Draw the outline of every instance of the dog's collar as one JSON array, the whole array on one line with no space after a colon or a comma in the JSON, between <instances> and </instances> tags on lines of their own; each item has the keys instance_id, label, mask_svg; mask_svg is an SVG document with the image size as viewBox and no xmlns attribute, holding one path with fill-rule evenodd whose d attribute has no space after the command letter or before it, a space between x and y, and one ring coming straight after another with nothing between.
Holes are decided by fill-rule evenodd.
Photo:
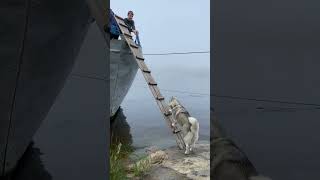
<instances>
[{"instance_id":1,"label":"dog's collar","mask_svg":"<svg viewBox=\"0 0 320 180\"><path fill-rule=\"evenodd\" d=\"M179 107L183 107L181 105L177 105L173 108L171 109L173 110Z\"/></svg>"}]
</instances>

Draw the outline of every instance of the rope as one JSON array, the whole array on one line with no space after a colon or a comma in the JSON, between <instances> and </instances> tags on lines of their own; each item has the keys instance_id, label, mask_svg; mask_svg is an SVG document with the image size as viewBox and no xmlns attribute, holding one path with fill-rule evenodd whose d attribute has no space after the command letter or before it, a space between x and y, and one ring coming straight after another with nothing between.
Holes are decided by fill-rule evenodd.
<instances>
[{"instance_id":1,"label":"rope","mask_svg":"<svg viewBox=\"0 0 320 180\"><path fill-rule=\"evenodd\" d=\"M23 58L25 46L28 27L30 14L30 8L31 0L27 0L29 1L26 1L25 18L24 30L23 35L23 40L22 38L20 53L16 76L15 85L13 93L13 97L11 106L11 110L9 120L9 126L7 135L6 140L5 148L4 153L3 170L3 174L5 172L7 151L8 147L10 134L12 126L12 122L14 109L16 100L18 83L19 83L19 79L21 72L21 67L23 62Z\"/></svg>"},{"instance_id":2,"label":"rope","mask_svg":"<svg viewBox=\"0 0 320 180\"><path fill-rule=\"evenodd\" d=\"M179 55L194 54L208 54L211 52L209 51L190 51L188 52L176 52L160 53L146 53L143 55L150 56L158 56L173 55Z\"/></svg>"},{"instance_id":3,"label":"rope","mask_svg":"<svg viewBox=\"0 0 320 180\"><path fill-rule=\"evenodd\" d=\"M211 94L213 95L209 95L213 97L224 98L230 99L245 100L253 101L264 102L276 103L285 104L297 105L310 106L315 106L320 107L320 104L310 103L300 102L288 101L284 101L268 99L249 98L244 97L234 96L223 95Z\"/></svg>"}]
</instances>

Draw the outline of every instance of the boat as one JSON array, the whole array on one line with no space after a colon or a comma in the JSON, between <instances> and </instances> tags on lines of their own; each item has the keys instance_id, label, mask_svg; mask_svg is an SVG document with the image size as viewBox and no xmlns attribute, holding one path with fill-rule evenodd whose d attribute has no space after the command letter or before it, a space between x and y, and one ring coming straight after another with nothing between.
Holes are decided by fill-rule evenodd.
<instances>
[{"instance_id":1,"label":"boat","mask_svg":"<svg viewBox=\"0 0 320 180\"><path fill-rule=\"evenodd\" d=\"M128 92L138 71L138 65L135 60L135 58L128 45L123 35L120 35L120 39L111 39L110 42L110 100L110 116L112 120ZM139 37L137 36L135 37L137 44L140 48L139 49L140 53L142 53ZM115 20L112 24L116 24ZM111 21L113 20L115 19L111 19Z\"/></svg>"},{"instance_id":2,"label":"boat","mask_svg":"<svg viewBox=\"0 0 320 180\"><path fill-rule=\"evenodd\" d=\"M26 151L33 137L46 117L72 71L82 44L92 23L89 6L86 1L71 0L67 2L61 0L25 1L12 4L8 1L1 6L0 16L0 21L4 28L2 29L0 39L0 81L1 85L0 103L0 177L11 173L18 163L19 160ZM107 49L110 49L111 65L111 74L110 82L115 90L111 92L112 98L110 111L114 115L129 90L138 68L134 60L131 61L132 55L125 45L123 40L116 40L107 45ZM96 0L102 4L103 0ZM73 13L69 13L71 9ZM6 16L10 14L13 16Z\"/></svg>"},{"instance_id":3,"label":"boat","mask_svg":"<svg viewBox=\"0 0 320 180\"><path fill-rule=\"evenodd\" d=\"M131 86L138 70L138 66L129 47L123 37L122 40L116 40L114 39L110 40L110 114L111 118L114 117Z\"/></svg>"},{"instance_id":4,"label":"boat","mask_svg":"<svg viewBox=\"0 0 320 180\"><path fill-rule=\"evenodd\" d=\"M33 137L48 113L58 95L64 86L67 79L73 68L83 41L92 23L88 6L86 1L71 0L66 2L61 0L21 1L14 3L8 0L2 3L0 14L0 21L2 25L0 40L0 81L1 85L0 102L0 176L3 176L13 171L19 160L25 152Z\"/></svg>"}]
</instances>

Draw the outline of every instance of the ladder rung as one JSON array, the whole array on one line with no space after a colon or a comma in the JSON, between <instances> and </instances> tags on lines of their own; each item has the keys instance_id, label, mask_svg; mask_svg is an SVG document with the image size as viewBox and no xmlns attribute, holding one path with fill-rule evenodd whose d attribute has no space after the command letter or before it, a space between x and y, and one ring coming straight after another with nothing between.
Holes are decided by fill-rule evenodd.
<instances>
[{"instance_id":1,"label":"ladder rung","mask_svg":"<svg viewBox=\"0 0 320 180\"><path fill-rule=\"evenodd\" d=\"M141 67L143 72L147 73L151 73L151 72L143 61L140 61L139 63Z\"/></svg>"},{"instance_id":2,"label":"ladder rung","mask_svg":"<svg viewBox=\"0 0 320 180\"><path fill-rule=\"evenodd\" d=\"M152 74L148 74L146 75L147 79L149 85L157 85L156 81L155 81L151 75ZM156 96L159 96L159 92L158 94L157 91L153 88L156 94Z\"/></svg>"},{"instance_id":3,"label":"ladder rung","mask_svg":"<svg viewBox=\"0 0 320 180\"><path fill-rule=\"evenodd\" d=\"M147 80L149 85L157 85L157 84L153 78L149 73L147 76ZM158 97L158 94L155 90L155 92L157 95Z\"/></svg>"},{"instance_id":4,"label":"ladder rung","mask_svg":"<svg viewBox=\"0 0 320 180\"><path fill-rule=\"evenodd\" d=\"M137 55L136 58L142 61L144 61L144 58L140 56Z\"/></svg>"},{"instance_id":5,"label":"ladder rung","mask_svg":"<svg viewBox=\"0 0 320 180\"><path fill-rule=\"evenodd\" d=\"M170 116L172 113L169 111L165 111L167 112L164 112L165 117L166 116Z\"/></svg>"},{"instance_id":6,"label":"ladder rung","mask_svg":"<svg viewBox=\"0 0 320 180\"><path fill-rule=\"evenodd\" d=\"M160 92L159 88L155 86L156 87L153 87L154 90L157 97L163 97L164 100L164 98ZM162 106L163 106L165 111L167 111L166 108L167 107L162 104Z\"/></svg>"},{"instance_id":7,"label":"ladder rung","mask_svg":"<svg viewBox=\"0 0 320 180\"><path fill-rule=\"evenodd\" d=\"M131 47L136 48L138 49L139 47L135 44L131 42L130 45Z\"/></svg>"},{"instance_id":8,"label":"ladder rung","mask_svg":"<svg viewBox=\"0 0 320 180\"><path fill-rule=\"evenodd\" d=\"M147 73L151 73L151 71L147 69L142 69L143 72Z\"/></svg>"},{"instance_id":9,"label":"ladder rung","mask_svg":"<svg viewBox=\"0 0 320 180\"><path fill-rule=\"evenodd\" d=\"M156 85L158 84L154 81L149 81L148 84L151 85Z\"/></svg>"},{"instance_id":10,"label":"ladder rung","mask_svg":"<svg viewBox=\"0 0 320 180\"><path fill-rule=\"evenodd\" d=\"M128 28L128 27L125 23L121 22L119 22L120 25L126 28Z\"/></svg>"},{"instance_id":11,"label":"ladder rung","mask_svg":"<svg viewBox=\"0 0 320 180\"><path fill-rule=\"evenodd\" d=\"M115 17L123 21L125 20L121 17L117 15L115 15Z\"/></svg>"},{"instance_id":12,"label":"ladder rung","mask_svg":"<svg viewBox=\"0 0 320 180\"><path fill-rule=\"evenodd\" d=\"M175 134L179 133L180 132L182 131L178 129L179 130L175 129L173 131L174 135Z\"/></svg>"},{"instance_id":13,"label":"ladder rung","mask_svg":"<svg viewBox=\"0 0 320 180\"><path fill-rule=\"evenodd\" d=\"M144 76L146 80L149 85L157 85L157 84L153 78L150 73L146 74ZM153 92L154 90L155 95L154 93L154 96L158 96L158 93L156 91L152 86L151 88Z\"/></svg>"},{"instance_id":14,"label":"ladder rung","mask_svg":"<svg viewBox=\"0 0 320 180\"><path fill-rule=\"evenodd\" d=\"M163 100L166 99L162 96L157 96L156 99L159 100Z\"/></svg>"},{"instance_id":15,"label":"ladder rung","mask_svg":"<svg viewBox=\"0 0 320 180\"><path fill-rule=\"evenodd\" d=\"M126 32L124 32L124 35L130 37L128 38L132 38L132 35Z\"/></svg>"}]
</instances>

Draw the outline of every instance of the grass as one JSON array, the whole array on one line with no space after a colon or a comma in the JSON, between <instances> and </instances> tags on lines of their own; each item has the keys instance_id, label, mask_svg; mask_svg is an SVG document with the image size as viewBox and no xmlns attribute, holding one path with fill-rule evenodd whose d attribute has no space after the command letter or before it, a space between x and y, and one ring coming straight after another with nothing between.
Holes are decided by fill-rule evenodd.
<instances>
[{"instance_id":1,"label":"grass","mask_svg":"<svg viewBox=\"0 0 320 180\"><path fill-rule=\"evenodd\" d=\"M139 177L140 177L144 175L151 167L151 165L148 156L143 156L138 158L133 165L130 172L127 171L126 165L125 161L133 151L133 149L131 146L123 144L121 142L117 142L119 143L115 145L111 145L110 150L110 176L109 176L111 180L125 180L130 179L127 177L129 172L130 173L134 175L132 176Z\"/></svg>"},{"instance_id":2,"label":"grass","mask_svg":"<svg viewBox=\"0 0 320 180\"><path fill-rule=\"evenodd\" d=\"M116 147L110 148L110 179L113 180L123 180L127 179L126 176L125 168L123 163L121 160L121 151L122 145L120 142Z\"/></svg>"},{"instance_id":3,"label":"grass","mask_svg":"<svg viewBox=\"0 0 320 180\"><path fill-rule=\"evenodd\" d=\"M150 171L151 165L150 161L148 157L149 156L143 156L145 157L141 157L139 161L134 164L133 169L133 175L137 177L143 176L149 169Z\"/></svg>"}]
</instances>

